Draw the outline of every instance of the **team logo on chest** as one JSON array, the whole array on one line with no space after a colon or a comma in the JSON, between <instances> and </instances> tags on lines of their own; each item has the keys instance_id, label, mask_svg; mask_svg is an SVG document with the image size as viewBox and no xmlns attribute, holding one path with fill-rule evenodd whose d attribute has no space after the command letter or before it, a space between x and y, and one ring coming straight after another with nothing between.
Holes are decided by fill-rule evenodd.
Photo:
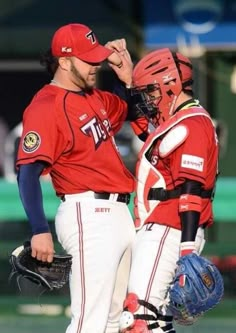
<instances>
[{"instance_id":1,"label":"team logo on chest","mask_svg":"<svg viewBox=\"0 0 236 333\"><path fill-rule=\"evenodd\" d=\"M41 139L38 133L36 132L31 131L26 134L23 139L22 146L23 151L27 153L31 153L35 151L39 148L41 141Z\"/></svg>"},{"instance_id":2,"label":"team logo on chest","mask_svg":"<svg viewBox=\"0 0 236 333\"><path fill-rule=\"evenodd\" d=\"M94 141L95 147L96 150L104 140L105 142L109 136L110 138L110 135L111 127L109 121L106 119L101 123L94 117L81 128L82 132L88 136L92 137Z\"/></svg>"}]
</instances>

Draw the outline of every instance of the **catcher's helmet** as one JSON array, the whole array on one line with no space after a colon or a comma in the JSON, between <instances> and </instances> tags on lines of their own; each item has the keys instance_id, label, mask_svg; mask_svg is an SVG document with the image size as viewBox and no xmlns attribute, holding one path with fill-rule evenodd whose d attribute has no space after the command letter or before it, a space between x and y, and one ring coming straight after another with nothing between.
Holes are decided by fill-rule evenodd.
<instances>
[{"instance_id":1,"label":"catcher's helmet","mask_svg":"<svg viewBox=\"0 0 236 333\"><path fill-rule=\"evenodd\" d=\"M157 50L150 53L143 57L136 65L133 72L133 83L134 87L133 90L136 93L141 93L143 102L138 104L137 107L142 110L149 119L155 125L168 119L174 113L176 100L179 95L182 91L188 92L192 95L192 90L191 86L193 82L192 77L192 65L189 59L179 53L172 52L167 48ZM154 91L159 91L158 97L153 95Z\"/></svg>"},{"instance_id":2,"label":"catcher's helmet","mask_svg":"<svg viewBox=\"0 0 236 333\"><path fill-rule=\"evenodd\" d=\"M214 307L218 304L223 296L224 290L224 286L222 277L216 266L209 260L192 252L191 254L181 257L177 263L178 266L175 278L172 286L170 290L170 309L176 322L183 325L188 325L193 323L195 319ZM180 277L184 275L185 281L183 286L180 282Z\"/></svg>"}]
</instances>

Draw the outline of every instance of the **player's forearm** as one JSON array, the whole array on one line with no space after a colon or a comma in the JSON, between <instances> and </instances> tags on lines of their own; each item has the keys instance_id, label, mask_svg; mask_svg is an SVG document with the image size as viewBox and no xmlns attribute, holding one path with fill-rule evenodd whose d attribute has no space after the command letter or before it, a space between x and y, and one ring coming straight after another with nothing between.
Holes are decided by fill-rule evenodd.
<instances>
[{"instance_id":1,"label":"player's forearm","mask_svg":"<svg viewBox=\"0 0 236 333\"><path fill-rule=\"evenodd\" d=\"M193 211L189 211L180 214L181 218L182 232L181 238L181 242L194 241L196 236L199 222L200 213Z\"/></svg>"},{"instance_id":2,"label":"player's forearm","mask_svg":"<svg viewBox=\"0 0 236 333\"><path fill-rule=\"evenodd\" d=\"M181 244L180 249L181 255L184 255L195 250L195 240L199 224L201 207L201 196L200 198L201 190L201 183L195 181L187 180L182 184L181 191L181 195L179 201L179 211L181 222L181 227L182 231L181 238Z\"/></svg>"},{"instance_id":3,"label":"player's forearm","mask_svg":"<svg viewBox=\"0 0 236 333\"><path fill-rule=\"evenodd\" d=\"M131 90L131 89L126 88L124 84L120 81L117 80L114 87L113 93L120 97L122 99L126 101L127 105L127 115L126 120L131 122L131 126L134 132L139 138L141 141L145 141L149 134L148 126L148 122L144 115L141 111L137 109L136 105L140 100L141 97L138 95L132 95Z\"/></svg>"},{"instance_id":4,"label":"player's forearm","mask_svg":"<svg viewBox=\"0 0 236 333\"><path fill-rule=\"evenodd\" d=\"M44 163L38 162L26 165L21 165L18 174L18 182L20 197L24 208L30 223L33 235L48 232L50 231L48 223L44 212L43 205L42 192L40 183L39 178L42 171L44 167Z\"/></svg>"}]
</instances>

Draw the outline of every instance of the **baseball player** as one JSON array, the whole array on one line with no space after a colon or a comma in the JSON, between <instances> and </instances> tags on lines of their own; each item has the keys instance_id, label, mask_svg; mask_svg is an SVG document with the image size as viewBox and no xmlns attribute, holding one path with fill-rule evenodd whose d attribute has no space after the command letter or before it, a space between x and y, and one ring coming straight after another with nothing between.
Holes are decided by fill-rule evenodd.
<instances>
[{"instance_id":1,"label":"baseball player","mask_svg":"<svg viewBox=\"0 0 236 333\"><path fill-rule=\"evenodd\" d=\"M136 240L133 247L133 254L128 289L129 293L125 301L124 310L120 322L121 332L140 333L151 332L174 333L171 313L168 308L168 290L175 274L176 264L180 256L184 256L192 252L201 253L204 245L204 229L208 227L213 223L212 210L212 200L217 171L218 149L218 142L213 123L210 116L193 96L192 85L192 65L189 59L179 53L172 52L166 48L151 52L142 58L134 68L133 77L133 91L141 95L143 100L138 106L155 127L154 131L148 136L139 154L136 171L137 181L135 204L135 221L138 231ZM184 285L184 275L182 281Z\"/></svg>"},{"instance_id":2,"label":"baseball player","mask_svg":"<svg viewBox=\"0 0 236 333\"><path fill-rule=\"evenodd\" d=\"M134 178L124 165L117 149L114 137L128 116L128 107L126 102L114 94L96 89L96 75L103 61L107 60L125 86L130 85L132 78L132 63L123 38L111 42L105 47L99 43L93 31L87 26L80 24L69 24L59 28L53 36L50 50L44 57L43 62L53 75L52 81L36 93L23 115L23 132L19 147L17 163L19 193L32 229L32 256L46 262L51 262L54 251L53 240L43 207L43 202L39 177L49 172L56 194L61 200L55 219L55 226L58 239L64 249L73 256L72 270L70 282L71 305L72 317L66 333L86 333L90 332L107 333L118 332L120 315L122 306L115 291L116 301L120 309L111 305L111 299L115 288L116 274L122 257L132 243L135 233L134 223L128 207L130 193L134 191ZM125 296L123 285L122 290L122 302ZM113 321L107 325L108 317ZM113 313L109 316L110 306ZM121 260L125 262L129 264L129 260Z\"/></svg>"}]
</instances>

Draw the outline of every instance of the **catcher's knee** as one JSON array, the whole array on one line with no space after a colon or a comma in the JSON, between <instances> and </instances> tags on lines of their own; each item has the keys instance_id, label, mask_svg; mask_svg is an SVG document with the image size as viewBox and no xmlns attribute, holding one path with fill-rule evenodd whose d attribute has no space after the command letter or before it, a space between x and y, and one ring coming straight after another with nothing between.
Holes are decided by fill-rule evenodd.
<instances>
[{"instance_id":1,"label":"catcher's knee","mask_svg":"<svg viewBox=\"0 0 236 333\"><path fill-rule=\"evenodd\" d=\"M119 325L120 327L120 332L123 333L129 332L130 333L149 333L152 329L159 328L158 332L175 333L175 331L173 327L172 322L173 317L169 316L161 315L155 306L148 302L143 300L140 300L136 294L130 293L127 297L124 303L124 310L121 316ZM140 313L139 309L141 305L146 309L148 313Z\"/></svg>"}]
</instances>

